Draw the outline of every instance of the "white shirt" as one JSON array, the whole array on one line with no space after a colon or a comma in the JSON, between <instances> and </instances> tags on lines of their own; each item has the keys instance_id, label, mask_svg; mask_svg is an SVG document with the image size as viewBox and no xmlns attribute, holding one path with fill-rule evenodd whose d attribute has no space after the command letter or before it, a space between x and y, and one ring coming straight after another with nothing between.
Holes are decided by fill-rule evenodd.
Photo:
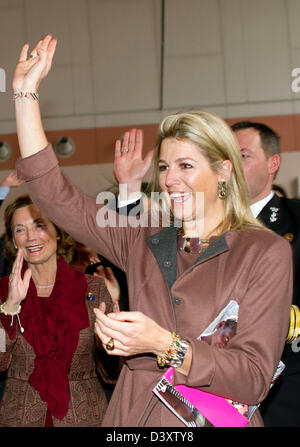
<instances>
[{"instance_id":1,"label":"white shirt","mask_svg":"<svg viewBox=\"0 0 300 447\"><path fill-rule=\"evenodd\" d=\"M255 218L258 216L261 211L265 206L272 198L274 195L274 191L270 191L272 192L267 196L261 200L252 204L250 207L251 210Z\"/></svg>"},{"instance_id":2,"label":"white shirt","mask_svg":"<svg viewBox=\"0 0 300 447\"><path fill-rule=\"evenodd\" d=\"M137 194L135 198L131 198L130 200L120 200L120 196L118 194L118 208L124 207L133 203L137 201L142 198L142 193L137 192Z\"/></svg>"}]
</instances>

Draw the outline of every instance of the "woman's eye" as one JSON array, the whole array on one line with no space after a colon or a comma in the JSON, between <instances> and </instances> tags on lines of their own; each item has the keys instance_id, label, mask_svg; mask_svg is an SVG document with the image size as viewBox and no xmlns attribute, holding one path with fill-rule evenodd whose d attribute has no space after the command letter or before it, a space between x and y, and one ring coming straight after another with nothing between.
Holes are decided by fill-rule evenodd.
<instances>
[{"instance_id":1,"label":"woman's eye","mask_svg":"<svg viewBox=\"0 0 300 447\"><path fill-rule=\"evenodd\" d=\"M165 165L159 165L158 168L159 172L163 172L163 171L167 170L167 166Z\"/></svg>"},{"instance_id":2,"label":"woman's eye","mask_svg":"<svg viewBox=\"0 0 300 447\"><path fill-rule=\"evenodd\" d=\"M243 160L244 159L245 159L249 157L248 154L244 153L241 154Z\"/></svg>"},{"instance_id":3,"label":"woman's eye","mask_svg":"<svg viewBox=\"0 0 300 447\"><path fill-rule=\"evenodd\" d=\"M191 169L193 166L189 163L182 163L181 166L183 169Z\"/></svg>"}]
</instances>

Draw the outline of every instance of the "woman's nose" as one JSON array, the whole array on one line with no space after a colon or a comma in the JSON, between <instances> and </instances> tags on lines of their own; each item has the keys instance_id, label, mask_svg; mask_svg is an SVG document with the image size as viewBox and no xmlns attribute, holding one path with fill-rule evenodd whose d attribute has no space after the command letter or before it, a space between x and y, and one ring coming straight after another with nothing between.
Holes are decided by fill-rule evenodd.
<instances>
[{"instance_id":1,"label":"woman's nose","mask_svg":"<svg viewBox=\"0 0 300 447\"><path fill-rule=\"evenodd\" d=\"M180 182L177 171L176 169L169 168L166 175L165 182L166 186L169 187L173 185L176 185L180 183Z\"/></svg>"},{"instance_id":2,"label":"woman's nose","mask_svg":"<svg viewBox=\"0 0 300 447\"><path fill-rule=\"evenodd\" d=\"M35 239L36 235L36 233L34 229L28 229L27 232L27 239L30 241Z\"/></svg>"}]
</instances>

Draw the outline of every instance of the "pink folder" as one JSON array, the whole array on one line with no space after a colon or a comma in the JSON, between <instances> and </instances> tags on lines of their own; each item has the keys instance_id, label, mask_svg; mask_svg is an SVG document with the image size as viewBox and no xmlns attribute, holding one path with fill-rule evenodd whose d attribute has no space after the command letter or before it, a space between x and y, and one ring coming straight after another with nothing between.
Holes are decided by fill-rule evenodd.
<instances>
[{"instance_id":1,"label":"pink folder","mask_svg":"<svg viewBox=\"0 0 300 447\"><path fill-rule=\"evenodd\" d=\"M174 388L184 397L207 419L216 427L245 427L250 421L244 416L225 399L219 396L208 393L195 388L188 387L184 385L175 385ZM173 368L171 367L166 372L163 377L165 377L172 385L173 377Z\"/></svg>"}]
</instances>

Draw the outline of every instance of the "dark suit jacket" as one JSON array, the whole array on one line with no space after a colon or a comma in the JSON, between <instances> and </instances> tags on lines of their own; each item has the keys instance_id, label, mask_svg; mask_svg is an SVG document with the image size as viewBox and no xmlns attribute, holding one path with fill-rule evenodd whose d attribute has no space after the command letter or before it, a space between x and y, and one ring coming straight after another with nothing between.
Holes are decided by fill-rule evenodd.
<instances>
[{"instance_id":1,"label":"dark suit jacket","mask_svg":"<svg viewBox=\"0 0 300 447\"><path fill-rule=\"evenodd\" d=\"M262 210L258 216L258 219L266 226L278 234L290 241L293 252L294 276L293 303L300 307L300 199L290 199L279 197L275 194L265 207ZM291 345L286 345L282 359L286 366L285 374L289 373L300 372L300 357L299 353L294 353L291 348Z\"/></svg>"},{"instance_id":2,"label":"dark suit jacket","mask_svg":"<svg viewBox=\"0 0 300 447\"><path fill-rule=\"evenodd\" d=\"M270 426L300 426L300 420L299 406L300 402L300 353L293 352L291 345L286 344L283 352L282 359L286 367L278 381L260 407L265 425ZM275 194L258 216L259 220L272 230L290 241L293 253L294 276L293 299L293 303L300 307L300 199L290 199L279 197Z\"/></svg>"}]
</instances>

